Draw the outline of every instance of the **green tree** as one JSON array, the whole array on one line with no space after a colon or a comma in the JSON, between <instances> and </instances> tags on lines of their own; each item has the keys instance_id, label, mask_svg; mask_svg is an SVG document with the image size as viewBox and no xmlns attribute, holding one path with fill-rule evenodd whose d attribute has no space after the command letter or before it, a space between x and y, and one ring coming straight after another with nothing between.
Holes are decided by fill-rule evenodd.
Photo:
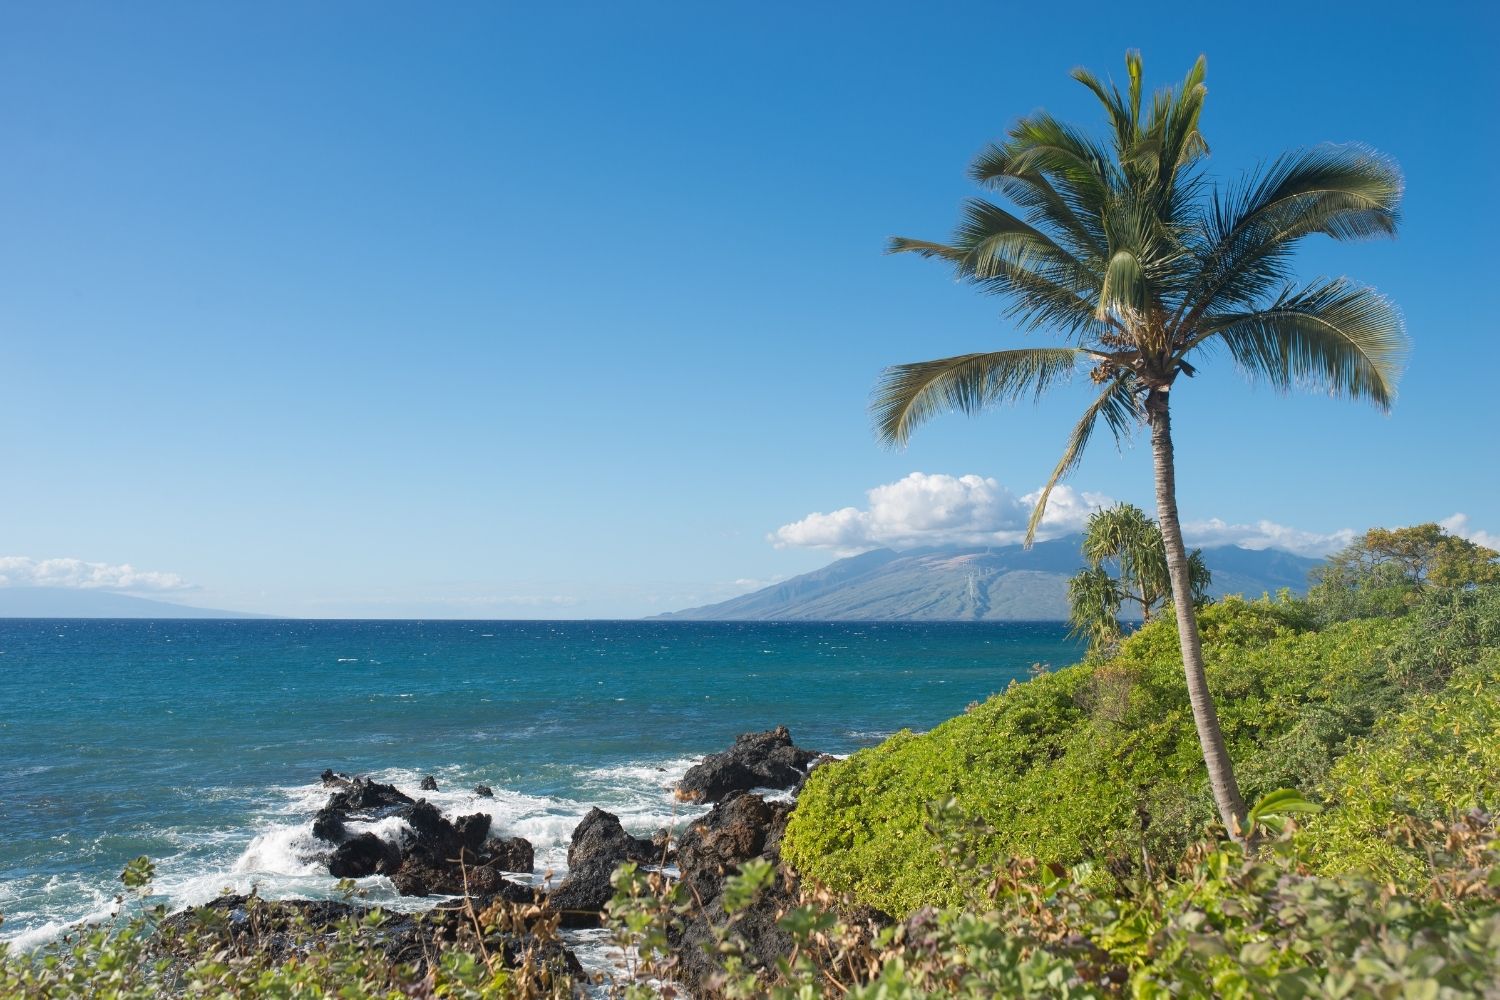
<instances>
[{"instance_id":1,"label":"green tree","mask_svg":"<svg viewBox=\"0 0 1500 1000\"><path fill-rule=\"evenodd\" d=\"M1112 649L1122 635L1120 620L1126 604L1133 605L1131 617L1146 623L1173 593L1163 539L1157 522L1135 505L1123 503L1090 514L1081 548L1088 565L1069 581L1069 601L1074 634L1088 636L1092 652L1096 654ZM1189 554L1189 576L1194 606L1202 606L1212 577L1198 549Z\"/></svg>"},{"instance_id":2,"label":"green tree","mask_svg":"<svg viewBox=\"0 0 1500 1000\"><path fill-rule=\"evenodd\" d=\"M1188 691L1216 806L1232 834L1242 829L1246 812L1206 680L1177 505L1169 402L1181 376L1193 377L1204 355L1223 350L1241 370L1280 389L1310 387L1390 407L1407 343L1400 314L1377 292L1344 279L1320 279L1297 287L1290 281L1294 250L1314 233L1347 240L1394 235L1403 182L1393 162L1361 146L1326 146L1286 153L1245 180L1223 187L1207 182L1200 165L1208 150L1198 126L1205 95L1205 61L1200 58L1180 85L1144 95L1140 56L1127 53L1128 86L1124 93L1080 68L1072 74L1102 102L1110 131L1103 142L1043 111L1022 119L973 162L971 177L1010 200L1013 211L981 197L968 201L950 242L896 238L889 249L932 257L952 265L960 278L1008 299L1008 314L1021 330L1045 328L1061 337L1066 346L968 354L889 368L872 400L879 436L890 444L904 443L916 425L943 410L978 411L992 403L1038 397L1086 367L1098 393L1075 426L1030 519L1033 533L1054 485L1078 464L1101 419L1120 441L1144 423L1151 433L1156 492Z\"/></svg>"},{"instance_id":3,"label":"green tree","mask_svg":"<svg viewBox=\"0 0 1500 1000\"><path fill-rule=\"evenodd\" d=\"M1460 588L1500 582L1500 553L1449 533L1441 525L1431 522L1398 529L1372 528L1311 573L1309 600L1326 618L1337 619L1387 614L1401 614L1428 590Z\"/></svg>"}]
</instances>

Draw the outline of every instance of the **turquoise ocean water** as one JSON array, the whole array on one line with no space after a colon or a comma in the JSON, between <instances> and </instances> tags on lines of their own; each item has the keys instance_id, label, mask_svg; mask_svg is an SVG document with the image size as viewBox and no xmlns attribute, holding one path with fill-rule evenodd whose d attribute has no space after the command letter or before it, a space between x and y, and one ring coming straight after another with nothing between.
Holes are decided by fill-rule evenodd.
<instances>
[{"instance_id":1,"label":"turquoise ocean water","mask_svg":"<svg viewBox=\"0 0 1500 1000\"><path fill-rule=\"evenodd\" d=\"M331 894L333 879L314 862L310 820L327 795L317 782L323 768L374 774L415 794L420 775L436 775L440 791L426 796L450 812L489 811L498 833L526 835L538 848L538 865L562 869L571 828L592 804L615 811L637 833L688 818L671 800L670 785L695 758L723 748L740 732L786 723L801 746L844 754L905 728L926 729L1025 675L1032 663L1071 663L1080 652L1057 623L845 623L146 621L0 620L0 937L24 946L54 935L69 922L108 913L125 862L144 853L158 863L157 889L172 906L204 901L225 888L299 897ZM397 901L383 878L365 880L372 898ZM495 799L479 799L468 790L481 781L495 788Z\"/></svg>"}]
</instances>

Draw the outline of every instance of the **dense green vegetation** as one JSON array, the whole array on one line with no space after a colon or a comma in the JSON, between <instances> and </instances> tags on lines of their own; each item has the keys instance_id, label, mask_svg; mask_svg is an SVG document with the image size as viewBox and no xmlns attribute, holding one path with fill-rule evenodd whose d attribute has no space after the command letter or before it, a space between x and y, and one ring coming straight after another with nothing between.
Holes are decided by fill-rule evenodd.
<instances>
[{"instance_id":1,"label":"dense green vegetation","mask_svg":"<svg viewBox=\"0 0 1500 1000\"><path fill-rule=\"evenodd\" d=\"M896 927L836 915L827 898L809 898L781 918L796 943L791 953L760 969L746 962L732 923L718 946L726 958L722 989L726 996L780 1000L922 1000L1003 997L1431 998L1490 997L1500 974L1500 879L1494 827L1486 817L1465 817L1445 826L1412 824L1406 833L1432 860L1433 876L1402 891L1358 874L1329 878L1308 873L1299 862L1285 812L1300 811L1306 801L1282 796L1283 814L1262 804L1249 815L1262 839L1251 854L1236 842L1198 844L1170 871L1101 892L1086 865L1067 870L1016 860L990 874L987 893L978 905L923 910ZM623 887L616 904L648 958L664 957L656 947L680 900L645 896ZM763 864L744 865L736 905L742 906L768 878Z\"/></svg>"},{"instance_id":2,"label":"dense green vegetation","mask_svg":"<svg viewBox=\"0 0 1500 1000\"><path fill-rule=\"evenodd\" d=\"M1478 663L1461 669L1443 691L1417 697L1399 714L1382 722L1374 736L1337 762L1320 791L1331 808L1309 822L1299 839L1300 852L1316 869L1334 875L1354 868L1411 887L1435 876L1434 863L1424 844L1405 835L1410 826L1444 822L1474 810L1493 811L1500 806L1500 652L1491 651Z\"/></svg>"},{"instance_id":3,"label":"dense green vegetation","mask_svg":"<svg viewBox=\"0 0 1500 1000\"><path fill-rule=\"evenodd\" d=\"M1128 638L1113 659L1068 668L1018 685L924 735L906 733L813 773L788 832L785 855L803 874L895 914L923 905L959 903L975 891L954 871L933 865L941 838L929 818L931 803L955 799L974 822L979 859L995 865L1015 855L1065 864L1094 860L1100 867L1094 880L1127 878L1147 866L1171 864L1213 816L1180 672L1174 623L1159 619ZM1468 697L1495 662L1484 650L1500 646L1500 588L1435 593L1405 617L1346 620L1317 627L1312 607L1299 601L1227 601L1204 610L1202 621L1210 681L1219 700L1224 733L1251 799L1290 786L1369 816L1362 825L1336 809L1318 823L1352 841L1360 830L1389 831L1400 799L1414 796L1429 803L1427 819L1481 800L1484 789L1500 786L1492 748L1498 738L1493 711ZM1402 765L1426 767L1456 786L1426 791L1411 777L1378 771ZM1427 718L1454 714L1446 734L1425 732ZM1363 787L1373 772L1390 781L1384 792ZM1336 761L1357 745L1359 757L1338 768Z\"/></svg>"}]
</instances>

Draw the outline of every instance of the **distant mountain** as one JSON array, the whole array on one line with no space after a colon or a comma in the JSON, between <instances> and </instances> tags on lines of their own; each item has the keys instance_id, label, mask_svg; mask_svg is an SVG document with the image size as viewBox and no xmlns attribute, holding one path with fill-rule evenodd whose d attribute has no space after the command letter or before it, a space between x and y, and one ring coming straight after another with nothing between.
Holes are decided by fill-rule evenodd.
<instances>
[{"instance_id":1,"label":"distant mountain","mask_svg":"<svg viewBox=\"0 0 1500 1000\"><path fill-rule=\"evenodd\" d=\"M1079 553L1080 535L1039 543L1028 550L1019 545L988 547L935 547L898 552L884 548L837 561L827 567L725 602L657 616L661 619L690 620L1058 620L1067 618L1067 580L1083 566ZM1204 549L1204 557L1213 574L1213 596L1238 593L1253 597L1285 588L1301 592L1306 586L1308 572L1320 562L1276 550L1250 550L1227 546Z\"/></svg>"},{"instance_id":2,"label":"distant mountain","mask_svg":"<svg viewBox=\"0 0 1500 1000\"><path fill-rule=\"evenodd\" d=\"M205 619L248 618L265 617L239 612L201 608L142 598L107 591L49 587L0 587L0 618L104 618Z\"/></svg>"}]
</instances>

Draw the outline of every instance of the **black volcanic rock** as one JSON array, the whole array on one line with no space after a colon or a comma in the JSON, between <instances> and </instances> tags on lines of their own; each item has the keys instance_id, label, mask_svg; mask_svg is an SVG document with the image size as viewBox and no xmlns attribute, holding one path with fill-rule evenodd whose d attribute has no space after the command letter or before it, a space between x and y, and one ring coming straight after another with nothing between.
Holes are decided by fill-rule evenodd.
<instances>
[{"instance_id":1,"label":"black volcanic rock","mask_svg":"<svg viewBox=\"0 0 1500 1000\"><path fill-rule=\"evenodd\" d=\"M794 746L787 727L781 725L772 731L741 734L729 750L709 756L688 770L677 786L676 795L685 801L718 802L732 793L761 788L794 790L800 787L810 767L825 755Z\"/></svg>"},{"instance_id":2,"label":"black volcanic rock","mask_svg":"<svg viewBox=\"0 0 1500 1000\"><path fill-rule=\"evenodd\" d=\"M325 808L342 813L387 814L397 808L412 804L414 800L391 785L375 782L364 776L349 777L326 769L321 776L323 786L335 789Z\"/></svg>"},{"instance_id":3,"label":"black volcanic rock","mask_svg":"<svg viewBox=\"0 0 1500 1000\"><path fill-rule=\"evenodd\" d=\"M651 841L653 849L653 855L659 863L666 865L675 864L677 851L673 843L672 832L669 827L661 827L652 834Z\"/></svg>"},{"instance_id":4,"label":"black volcanic rock","mask_svg":"<svg viewBox=\"0 0 1500 1000\"><path fill-rule=\"evenodd\" d=\"M568 927L585 927L598 926L603 909L613 896L612 876L620 863L602 858L596 858L570 870L566 878L546 896L547 906L560 915L562 925Z\"/></svg>"},{"instance_id":5,"label":"black volcanic rock","mask_svg":"<svg viewBox=\"0 0 1500 1000\"><path fill-rule=\"evenodd\" d=\"M420 858L408 856L402 860L399 869L390 877L400 895L419 897L432 895L469 896L475 898L498 896L512 902L533 902L535 894L531 887L505 879L503 867L490 863L483 863L477 858L463 865L434 863Z\"/></svg>"},{"instance_id":6,"label":"black volcanic rock","mask_svg":"<svg viewBox=\"0 0 1500 1000\"><path fill-rule=\"evenodd\" d=\"M336 809L326 806L316 814L312 829L314 836L318 838L333 844L339 844L345 839L346 833L344 825L344 813Z\"/></svg>"},{"instance_id":7,"label":"black volcanic rock","mask_svg":"<svg viewBox=\"0 0 1500 1000\"><path fill-rule=\"evenodd\" d=\"M486 862L503 871L531 873L534 869L535 859L533 844L521 837L492 838L483 845L483 856L487 858Z\"/></svg>"},{"instance_id":8,"label":"black volcanic rock","mask_svg":"<svg viewBox=\"0 0 1500 1000\"><path fill-rule=\"evenodd\" d=\"M406 846L406 853L436 863L456 862L464 851L473 856L484 841L488 833L491 820L487 814L478 813L460 817L454 821L447 820L436 807L424 799L405 808L398 814L411 829L412 835Z\"/></svg>"},{"instance_id":9,"label":"black volcanic rock","mask_svg":"<svg viewBox=\"0 0 1500 1000\"><path fill-rule=\"evenodd\" d=\"M547 897L548 906L560 913L564 926L597 926L600 912L613 896L612 875L619 865L629 860L646 865L659 862L662 856L658 846L650 840L632 836L624 830L617 816L596 808L592 809L574 830L568 853L569 872L564 879Z\"/></svg>"},{"instance_id":10,"label":"black volcanic rock","mask_svg":"<svg viewBox=\"0 0 1500 1000\"><path fill-rule=\"evenodd\" d=\"M320 775L323 787L332 789L333 793L314 818L313 833L315 837L335 845L343 843L348 836L345 824L348 819L372 820L385 817L414 801L391 785L374 782L363 776L350 776L327 769Z\"/></svg>"},{"instance_id":11,"label":"black volcanic rock","mask_svg":"<svg viewBox=\"0 0 1500 1000\"><path fill-rule=\"evenodd\" d=\"M162 925L167 934L154 939L163 943L188 930L209 935L194 954L246 955L255 952L283 960L305 955L310 940L331 935L343 920L361 921L375 910L365 905L339 901L257 900L241 895L224 895L206 904L168 916ZM420 974L453 943L473 933L473 920L461 903L443 903L422 914L385 911L378 933L366 937L383 951L390 964L412 964ZM510 969L528 961L552 970L557 975L580 976L583 971L575 956L549 933L538 931L523 919L519 926L507 924L506 929L487 929L485 940L488 951ZM473 900L476 910L481 911L497 900L526 904L532 902L530 888L511 884L496 893ZM162 957L169 962L184 962L182 955L169 951Z\"/></svg>"},{"instance_id":12,"label":"black volcanic rock","mask_svg":"<svg viewBox=\"0 0 1500 1000\"><path fill-rule=\"evenodd\" d=\"M465 893L476 895L496 892L500 888L502 867L484 853L491 821L487 814L475 813L450 822L433 804L420 800L399 813L413 833L403 845L401 861L391 880L402 895L423 896L431 894L460 895Z\"/></svg>"},{"instance_id":13,"label":"black volcanic rock","mask_svg":"<svg viewBox=\"0 0 1500 1000\"><path fill-rule=\"evenodd\" d=\"M419 789L423 791L438 791L438 786L434 776L428 775L422 778L419 784Z\"/></svg>"},{"instance_id":14,"label":"black volcanic rock","mask_svg":"<svg viewBox=\"0 0 1500 1000\"><path fill-rule=\"evenodd\" d=\"M691 824L681 838L678 846L677 861L683 880L698 897L707 900L721 895L724 878L748 860L760 857L779 859L780 840L793 807L791 803L767 800L755 794L734 793L714 807L707 815Z\"/></svg>"},{"instance_id":15,"label":"black volcanic rock","mask_svg":"<svg viewBox=\"0 0 1500 1000\"><path fill-rule=\"evenodd\" d=\"M776 924L781 914L795 905L796 886L794 878L780 864L779 845L793 807L788 803L768 801L756 795L736 792L715 806L709 814L689 826L678 846L678 863L684 882L701 905L693 907L682 924L674 924L669 931L669 943L681 962L676 980L696 998L716 996L716 982L721 972L715 932L730 919L721 906L725 879L747 861L760 857L777 867L773 881L736 919L734 931L743 941L750 966L771 969L777 958L792 953L792 937Z\"/></svg>"},{"instance_id":16,"label":"black volcanic rock","mask_svg":"<svg viewBox=\"0 0 1500 1000\"><path fill-rule=\"evenodd\" d=\"M392 786L327 770L322 774L322 783L334 792L313 820L313 835L337 846L328 859L331 874L344 879L388 874L401 895L422 896L434 894L533 898L530 888L505 881L504 871L530 871L535 861L532 845L522 838L490 838L491 816L478 812L451 820L426 799L414 800ZM397 815L408 829L396 844L368 832L351 837L346 824L351 818L365 821Z\"/></svg>"},{"instance_id":17,"label":"black volcanic rock","mask_svg":"<svg viewBox=\"0 0 1500 1000\"><path fill-rule=\"evenodd\" d=\"M599 859L612 861L617 865L627 860L650 864L660 859L660 854L651 840L632 836L625 831L617 816L594 807L574 829L568 852L568 863L570 870Z\"/></svg>"},{"instance_id":18,"label":"black volcanic rock","mask_svg":"<svg viewBox=\"0 0 1500 1000\"><path fill-rule=\"evenodd\" d=\"M329 861L329 873L339 878L361 878L373 875L395 873L401 861L399 848L373 834L367 832L346 840L335 849Z\"/></svg>"}]
</instances>

